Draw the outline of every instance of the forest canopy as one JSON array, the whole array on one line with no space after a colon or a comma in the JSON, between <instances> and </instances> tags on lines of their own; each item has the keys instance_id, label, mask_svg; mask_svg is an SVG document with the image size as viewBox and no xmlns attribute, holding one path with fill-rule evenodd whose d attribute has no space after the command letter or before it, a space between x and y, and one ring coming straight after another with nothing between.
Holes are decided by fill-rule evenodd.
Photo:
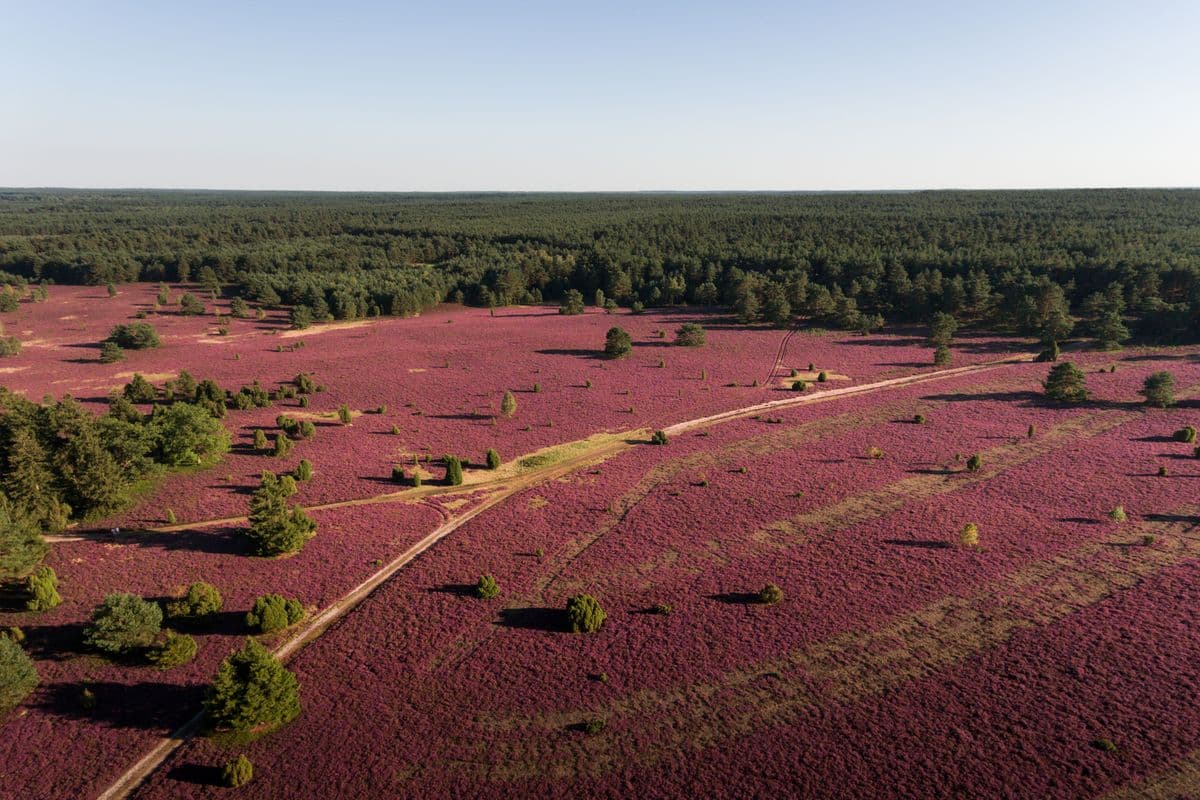
<instances>
[{"instance_id":1,"label":"forest canopy","mask_svg":"<svg viewBox=\"0 0 1200 800\"><path fill-rule=\"evenodd\" d=\"M1108 190L793 194L366 194L45 190L0 191L0 284L188 281L265 306L291 306L296 324L383 314L407 315L449 299L485 306L560 300L570 290L632 307L689 304L730 306L743 321L785 324L798 315L865 332L888 321L926 321L939 311L971 324L1018 330L1053 341L1072 331L1116 345L1126 332L1149 339L1178 339L1200 331L1200 190Z\"/></svg>"}]
</instances>

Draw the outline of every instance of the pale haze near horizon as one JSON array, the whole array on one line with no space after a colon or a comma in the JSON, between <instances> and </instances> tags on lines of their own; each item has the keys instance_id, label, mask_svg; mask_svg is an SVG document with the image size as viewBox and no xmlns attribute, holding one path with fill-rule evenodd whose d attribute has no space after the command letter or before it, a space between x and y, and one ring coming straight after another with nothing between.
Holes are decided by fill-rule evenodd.
<instances>
[{"instance_id":1,"label":"pale haze near horizon","mask_svg":"<svg viewBox=\"0 0 1200 800\"><path fill-rule=\"evenodd\" d=\"M795 190L1145 186L1200 186L1200 2L1139 3L624 3L338 3L0 3L5 46L0 52L0 186L33 186L426 191L491 190Z\"/></svg>"}]
</instances>

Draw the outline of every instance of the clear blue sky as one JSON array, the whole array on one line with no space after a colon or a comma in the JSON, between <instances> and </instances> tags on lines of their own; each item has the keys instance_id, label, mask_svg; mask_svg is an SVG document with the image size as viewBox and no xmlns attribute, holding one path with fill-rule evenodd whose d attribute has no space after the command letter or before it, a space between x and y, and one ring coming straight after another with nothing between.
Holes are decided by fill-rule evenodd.
<instances>
[{"instance_id":1,"label":"clear blue sky","mask_svg":"<svg viewBox=\"0 0 1200 800\"><path fill-rule=\"evenodd\" d=\"M0 185L420 190L827 189L879 188L1200 185L1200 0L989 2L526 2L161 2L0 0Z\"/></svg>"}]
</instances>

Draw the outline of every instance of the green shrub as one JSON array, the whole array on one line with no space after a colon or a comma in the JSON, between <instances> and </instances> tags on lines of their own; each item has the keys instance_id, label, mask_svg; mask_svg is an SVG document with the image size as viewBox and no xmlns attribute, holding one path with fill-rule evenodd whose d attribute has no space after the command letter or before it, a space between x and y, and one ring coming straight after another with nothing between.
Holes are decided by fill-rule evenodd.
<instances>
[{"instance_id":1,"label":"green shrub","mask_svg":"<svg viewBox=\"0 0 1200 800\"><path fill-rule=\"evenodd\" d=\"M288 456L294 446L292 441L285 432L281 431L275 437L273 449L273 456L279 458Z\"/></svg>"},{"instance_id":2,"label":"green shrub","mask_svg":"<svg viewBox=\"0 0 1200 800\"><path fill-rule=\"evenodd\" d=\"M305 615L304 609L301 603L295 599L285 598L280 594L268 593L257 598L252 608L246 615L246 624L252 629L264 634L284 629L301 621Z\"/></svg>"},{"instance_id":3,"label":"green shrub","mask_svg":"<svg viewBox=\"0 0 1200 800\"><path fill-rule=\"evenodd\" d=\"M462 484L463 480L463 469L461 460L457 457L452 455L444 455L442 460L446 470L445 477L446 483L451 486L457 486Z\"/></svg>"},{"instance_id":4,"label":"green shrub","mask_svg":"<svg viewBox=\"0 0 1200 800\"><path fill-rule=\"evenodd\" d=\"M926 418L923 414L917 413L919 414L915 414L913 420L914 424L922 425L926 423Z\"/></svg>"},{"instance_id":5,"label":"green shrub","mask_svg":"<svg viewBox=\"0 0 1200 800\"><path fill-rule=\"evenodd\" d=\"M244 754L240 754L237 758L227 763L222 770L222 781L227 787L237 788L249 783L253 776L253 764Z\"/></svg>"},{"instance_id":6,"label":"green shrub","mask_svg":"<svg viewBox=\"0 0 1200 800\"><path fill-rule=\"evenodd\" d=\"M600 630L607 616L596 598L587 594L580 594L570 598L567 603L566 609L568 628L575 633L590 633Z\"/></svg>"},{"instance_id":7,"label":"green shrub","mask_svg":"<svg viewBox=\"0 0 1200 800\"><path fill-rule=\"evenodd\" d=\"M1163 465L1158 468L1157 473L1157 477L1169 477L1170 474L1168 466Z\"/></svg>"},{"instance_id":8,"label":"green shrub","mask_svg":"<svg viewBox=\"0 0 1200 800\"><path fill-rule=\"evenodd\" d=\"M205 310L203 303L196 297L190 293L185 292L180 298L179 305L181 314L189 316L202 315Z\"/></svg>"},{"instance_id":9,"label":"green shrub","mask_svg":"<svg viewBox=\"0 0 1200 800\"><path fill-rule=\"evenodd\" d=\"M21 348L21 341L15 336L5 336L0 338L0 357L14 356L19 355Z\"/></svg>"},{"instance_id":10,"label":"green shrub","mask_svg":"<svg viewBox=\"0 0 1200 800\"><path fill-rule=\"evenodd\" d=\"M1160 371L1147 376L1139 393L1144 396L1147 405L1164 409L1175 405L1176 401L1174 392L1175 382L1172 374L1165 371Z\"/></svg>"},{"instance_id":11,"label":"green shrub","mask_svg":"<svg viewBox=\"0 0 1200 800\"><path fill-rule=\"evenodd\" d=\"M135 322L127 325L118 325L112 329L109 336L106 340L128 350L136 350L156 348L160 346L161 342L157 333L150 324L143 322Z\"/></svg>"},{"instance_id":12,"label":"green shrub","mask_svg":"<svg viewBox=\"0 0 1200 800\"><path fill-rule=\"evenodd\" d=\"M299 423L298 432L299 438L310 440L316 436L316 426L311 420L304 420Z\"/></svg>"},{"instance_id":13,"label":"green shrub","mask_svg":"<svg viewBox=\"0 0 1200 800\"><path fill-rule=\"evenodd\" d=\"M229 729L242 732L266 728L273 728L291 721L300 713L299 686L295 677L260 642L250 639L242 649L228 656L219 667L205 701L205 706L210 724L216 729Z\"/></svg>"},{"instance_id":14,"label":"green shrub","mask_svg":"<svg viewBox=\"0 0 1200 800\"><path fill-rule=\"evenodd\" d=\"M983 462L981 456L977 453L969 457L966 463L966 469L971 472L977 472L982 468Z\"/></svg>"},{"instance_id":15,"label":"green shrub","mask_svg":"<svg viewBox=\"0 0 1200 800\"><path fill-rule=\"evenodd\" d=\"M934 366L945 366L950 364L952 360L952 354L950 348L945 345L940 345L935 350L933 360Z\"/></svg>"},{"instance_id":16,"label":"green shrub","mask_svg":"<svg viewBox=\"0 0 1200 800\"><path fill-rule=\"evenodd\" d=\"M1127 515L1122 506L1118 505L1112 510L1108 514L1109 519L1115 522L1120 523L1127 521Z\"/></svg>"},{"instance_id":17,"label":"green shrub","mask_svg":"<svg viewBox=\"0 0 1200 800\"><path fill-rule=\"evenodd\" d=\"M411 484L414 488L418 488L422 486L423 480L421 475L415 468L411 477Z\"/></svg>"},{"instance_id":18,"label":"green shrub","mask_svg":"<svg viewBox=\"0 0 1200 800\"><path fill-rule=\"evenodd\" d=\"M122 348L114 342L110 341L106 341L101 344L100 353L100 361L105 364L120 362L124 357L124 352Z\"/></svg>"},{"instance_id":19,"label":"green shrub","mask_svg":"<svg viewBox=\"0 0 1200 800\"><path fill-rule=\"evenodd\" d=\"M187 467L212 463L230 449L230 436L226 428L205 409L199 406L185 403L177 403L167 406L156 406L149 422L149 431L153 437L154 451L160 463L176 467Z\"/></svg>"},{"instance_id":20,"label":"green shrub","mask_svg":"<svg viewBox=\"0 0 1200 800\"><path fill-rule=\"evenodd\" d=\"M313 467L311 461L302 458L293 472L293 476L296 481L306 481L312 478L313 472Z\"/></svg>"},{"instance_id":21,"label":"green shrub","mask_svg":"<svg viewBox=\"0 0 1200 800\"><path fill-rule=\"evenodd\" d=\"M1062 362L1053 367L1043 385L1047 397L1057 402L1067 404L1076 404L1085 402L1089 396L1086 386L1086 378L1083 372L1071 362Z\"/></svg>"},{"instance_id":22,"label":"green shrub","mask_svg":"<svg viewBox=\"0 0 1200 800\"><path fill-rule=\"evenodd\" d=\"M966 523L960 532L960 542L964 547L973 548L977 548L979 544L979 533L978 526L974 523Z\"/></svg>"},{"instance_id":23,"label":"green shrub","mask_svg":"<svg viewBox=\"0 0 1200 800\"><path fill-rule=\"evenodd\" d=\"M160 631L163 617L161 608L156 604L129 593L114 593L106 596L104 600L93 612L90 624L84 629L84 642L89 647L111 655L122 655L151 646Z\"/></svg>"},{"instance_id":24,"label":"green shrub","mask_svg":"<svg viewBox=\"0 0 1200 800\"><path fill-rule=\"evenodd\" d=\"M248 536L255 554L262 556L275 556L298 551L308 539L315 535L317 525L299 506L288 506L287 499L296 492L295 480L289 475L278 476L268 471L263 473L260 487L256 489L251 499Z\"/></svg>"},{"instance_id":25,"label":"green shrub","mask_svg":"<svg viewBox=\"0 0 1200 800\"><path fill-rule=\"evenodd\" d=\"M132 403L139 404L150 403L154 402L157 397L157 389L139 373L135 373L131 380L123 389L123 396Z\"/></svg>"},{"instance_id":26,"label":"green shrub","mask_svg":"<svg viewBox=\"0 0 1200 800\"><path fill-rule=\"evenodd\" d=\"M668 445L668 438L666 433L662 430L656 430L650 440L651 444L658 445Z\"/></svg>"},{"instance_id":27,"label":"green shrub","mask_svg":"<svg viewBox=\"0 0 1200 800\"><path fill-rule=\"evenodd\" d=\"M486 454L486 465L489 470L494 470L499 468L501 464L501 459L499 453L494 448L488 450Z\"/></svg>"},{"instance_id":28,"label":"green shrub","mask_svg":"<svg viewBox=\"0 0 1200 800\"><path fill-rule=\"evenodd\" d=\"M393 465L391 471L391 479L394 483L401 484L405 483L407 479L403 465Z\"/></svg>"},{"instance_id":29,"label":"green shrub","mask_svg":"<svg viewBox=\"0 0 1200 800\"><path fill-rule=\"evenodd\" d=\"M828 382L828 375L826 371L822 371L818 374L817 381L820 382Z\"/></svg>"},{"instance_id":30,"label":"green shrub","mask_svg":"<svg viewBox=\"0 0 1200 800\"><path fill-rule=\"evenodd\" d=\"M605 727L605 720L598 718L593 718L585 722L583 726L583 731L589 735L596 735L603 731Z\"/></svg>"},{"instance_id":31,"label":"green shrub","mask_svg":"<svg viewBox=\"0 0 1200 800\"><path fill-rule=\"evenodd\" d=\"M542 393L542 386L539 382L535 382L532 387L532 393Z\"/></svg>"},{"instance_id":32,"label":"green shrub","mask_svg":"<svg viewBox=\"0 0 1200 800\"><path fill-rule=\"evenodd\" d=\"M346 404L341 404L337 411L337 416L342 425L349 425L352 421L352 415L350 410Z\"/></svg>"},{"instance_id":33,"label":"green shrub","mask_svg":"<svg viewBox=\"0 0 1200 800\"><path fill-rule=\"evenodd\" d=\"M303 395L314 393L316 386L310 374L305 373L299 373L293 381L298 392Z\"/></svg>"},{"instance_id":34,"label":"green shrub","mask_svg":"<svg viewBox=\"0 0 1200 800\"><path fill-rule=\"evenodd\" d=\"M759 602L763 604L772 605L779 603L783 600L783 591L779 586L773 583L769 583L761 589L758 596Z\"/></svg>"},{"instance_id":35,"label":"green shrub","mask_svg":"<svg viewBox=\"0 0 1200 800\"><path fill-rule=\"evenodd\" d=\"M505 417L512 417L517 409L517 402L515 397L511 391L506 391L501 402L501 414Z\"/></svg>"},{"instance_id":36,"label":"green shrub","mask_svg":"<svg viewBox=\"0 0 1200 800\"><path fill-rule=\"evenodd\" d=\"M611 359L619 359L628 355L632 349L632 341L630 336L627 331L619 327L614 326L608 330L605 341L604 352L607 357Z\"/></svg>"},{"instance_id":37,"label":"green shrub","mask_svg":"<svg viewBox=\"0 0 1200 800\"><path fill-rule=\"evenodd\" d=\"M475 595L481 599L489 600L498 596L499 592L499 588L495 577L489 574L485 574L480 577L475 588Z\"/></svg>"},{"instance_id":38,"label":"green shrub","mask_svg":"<svg viewBox=\"0 0 1200 800\"><path fill-rule=\"evenodd\" d=\"M199 619L219 612L223 607L223 598L219 590L209 583L198 581L191 584L183 597L171 600L165 604L166 616L171 619Z\"/></svg>"},{"instance_id":39,"label":"green shrub","mask_svg":"<svg viewBox=\"0 0 1200 800\"><path fill-rule=\"evenodd\" d=\"M1193 426L1189 425L1179 430L1175 431L1172 438L1177 442L1186 443L1195 443L1197 439L1197 429Z\"/></svg>"},{"instance_id":40,"label":"green shrub","mask_svg":"<svg viewBox=\"0 0 1200 800\"><path fill-rule=\"evenodd\" d=\"M57 590L58 580L55 571L47 566L39 566L26 580L26 586L29 597L26 601L25 606L27 610L37 612L46 611L55 607L61 603L61 598Z\"/></svg>"},{"instance_id":41,"label":"green shrub","mask_svg":"<svg viewBox=\"0 0 1200 800\"><path fill-rule=\"evenodd\" d=\"M0 636L0 715L20 704L38 684L39 678L35 665L15 639L7 636Z\"/></svg>"},{"instance_id":42,"label":"green shrub","mask_svg":"<svg viewBox=\"0 0 1200 800\"><path fill-rule=\"evenodd\" d=\"M807 383L803 380L794 380L791 386L792 390L801 392L805 391L807 387Z\"/></svg>"},{"instance_id":43,"label":"green shrub","mask_svg":"<svg viewBox=\"0 0 1200 800\"><path fill-rule=\"evenodd\" d=\"M699 347L705 344L706 336L706 332L700 325L693 323L687 323L676 329L676 338L674 344L678 346Z\"/></svg>"},{"instance_id":44,"label":"green shrub","mask_svg":"<svg viewBox=\"0 0 1200 800\"><path fill-rule=\"evenodd\" d=\"M1036 428L1034 424L1029 424L1027 431L1027 438L1033 439L1036 433Z\"/></svg>"},{"instance_id":45,"label":"green shrub","mask_svg":"<svg viewBox=\"0 0 1200 800\"><path fill-rule=\"evenodd\" d=\"M147 659L154 665L160 669L168 669L189 663L195 658L198 648L197 642L192 636L168 630L147 652Z\"/></svg>"}]
</instances>

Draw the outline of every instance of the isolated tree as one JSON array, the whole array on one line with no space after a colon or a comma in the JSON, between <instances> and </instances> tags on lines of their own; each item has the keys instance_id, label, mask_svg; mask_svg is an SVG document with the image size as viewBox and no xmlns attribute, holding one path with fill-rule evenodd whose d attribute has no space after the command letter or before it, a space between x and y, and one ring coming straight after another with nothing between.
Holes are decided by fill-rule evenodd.
<instances>
[{"instance_id":1,"label":"isolated tree","mask_svg":"<svg viewBox=\"0 0 1200 800\"><path fill-rule=\"evenodd\" d=\"M246 615L246 622L249 627L262 633L268 633L286 628L301 621L305 613L302 604L297 600L284 597L278 594L270 593L257 597L252 608Z\"/></svg>"},{"instance_id":2,"label":"isolated tree","mask_svg":"<svg viewBox=\"0 0 1200 800\"><path fill-rule=\"evenodd\" d=\"M686 323L675 330L676 334L675 345L679 346L698 347L705 345L706 334L704 328L695 323Z\"/></svg>"},{"instance_id":3,"label":"isolated tree","mask_svg":"<svg viewBox=\"0 0 1200 800\"><path fill-rule=\"evenodd\" d=\"M566 611L568 627L573 633L589 633L597 631L601 628L607 616L594 596L586 594L580 594L570 598L567 603Z\"/></svg>"},{"instance_id":4,"label":"isolated tree","mask_svg":"<svg viewBox=\"0 0 1200 800\"><path fill-rule=\"evenodd\" d=\"M351 424L352 416L350 409L346 404L341 404L337 411L338 418L342 425L347 425Z\"/></svg>"},{"instance_id":5,"label":"isolated tree","mask_svg":"<svg viewBox=\"0 0 1200 800\"><path fill-rule=\"evenodd\" d=\"M0 636L0 714L3 714L21 703L38 684L39 678L36 668L32 660L15 640L7 636Z\"/></svg>"},{"instance_id":6,"label":"isolated tree","mask_svg":"<svg viewBox=\"0 0 1200 800\"><path fill-rule=\"evenodd\" d=\"M263 429L255 429L253 436L253 447L257 450L265 450L268 448L269 444L267 436Z\"/></svg>"},{"instance_id":7,"label":"isolated tree","mask_svg":"<svg viewBox=\"0 0 1200 800\"><path fill-rule=\"evenodd\" d=\"M667 434L662 430L656 430L652 435L650 440L651 444L658 445L667 445L669 441Z\"/></svg>"},{"instance_id":8,"label":"isolated tree","mask_svg":"<svg viewBox=\"0 0 1200 800\"><path fill-rule=\"evenodd\" d=\"M505 417L511 417L515 414L517 407L517 402L514 394L510 391L506 391L502 399L500 408L501 414Z\"/></svg>"},{"instance_id":9,"label":"isolated tree","mask_svg":"<svg viewBox=\"0 0 1200 800\"><path fill-rule=\"evenodd\" d=\"M149 323L141 322L135 322L126 325L122 324L113 328L107 340L127 350L139 350L159 347L161 343L156 331Z\"/></svg>"},{"instance_id":10,"label":"isolated tree","mask_svg":"<svg viewBox=\"0 0 1200 800\"><path fill-rule=\"evenodd\" d=\"M977 548L979 544L979 531L978 527L975 523L967 522L960 531L960 542L964 547L971 548Z\"/></svg>"},{"instance_id":11,"label":"isolated tree","mask_svg":"<svg viewBox=\"0 0 1200 800\"><path fill-rule=\"evenodd\" d=\"M301 459L293 472L293 476L296 481L306 481L312 478L313 472L313 467L311 462L307 459Z\"/></svg>"},{"instance_id":12,"label":"isolated tree","mask_svg":"<svg viewBox=\"0 0 1200 800\"><path fill-rule=\"evenodd\" d=\"M983 464L981 456L976 453L971 456L967 461L966 466L967 470L971 472L977 472L982 468Z\"/></svg>"},{"instance_id":13,"label":"isolated tree","mask_svg":"<svg viewBox=\"0 0 1200 800\"><path fill-rule=\"evenodd\" d=\"M273 728L291 721L300 714L299 685L294 675L289 671L259 642L250 639L241 650L229 655L220 665L204 703L210 724L217 729L227 729L241 732L266 728Z\"/></svg>"},{"instance_id":14,"label":"isolated tree","mask_svg":"<svg viewBox=\"0 0 1200 800\"><path fill-rule=\"evenodd\" d=\"M1059 403L1076 404L1085 402L1089 396L1086 386L1086 379L1084 373L1071 362L1062 362L1053 367L1043 385L1047 397Z\"/></svg>"},{"instance_id":15,"label":"isolated tree","mask_svg":"<svg viewBox=\"0 0 1200 800\"><path fill-rule=\"evenodd\" d=\"M219 590L211 584L204 582L194 582L188 586L185 596L166 602L165 607L167 617L175 619L189 619L196 620L219 612L223 606L223 598Z\"/></svg>"},{"instance_id":16,"label":"isolated tree","mask_svg":"<svg viewBox=\"0 0 1200 800\"><path fill-rule=\"evenodd\" d=\"M457 486L462 484L463 480L463 469L461 460L457 457L452 455L444 455L442 460L446 471L446 483L451 486Z\"/></svg>"},{"instance_id":17,"label":"isolated tree","mask_svg":"<svg viewBox=\"0 0 1200 800\"><path fill-rule=\"evenodd\" d=\"M475 588L475 593L478 598L488 600L497 597L499 593L499 589L495 577L489 574L484 574L479 579Z\"/></svg>"},{"instance_id":18,"label":"isolated tree","mask_svg":"<svg viewBox=\"0 0 1200 800\"><path fill-rule=\"evenodd\" d=\"M222 768L222 781L226 787L237 788L250 782L253 778L253 764L244 754L240 754L237 758L230 761Z\"/></svg>"},{"instance_id":19,"label":"isolated tree","mask_svg":"<svg viewBox=\"0 0 1200 800\"><path fill-rule=\"evenodd\" d=\"M261 484L251 498L248 535L254 554L262 556L274 556L298 551L306 541L315 535L317 525L299 506L289 506L286 500L296 492L295 480L290 476L281 476L268 471L262 473Z\"/></svg>"},{"instance_id":20,"label":"isolated tree","mask_svg":"<svg viewBox=\"0 0 1200 800\"><path fill-rule=\"evenodd\" d=\"M114 593L106 596L103 601L93 612L91 621L84 631L84 642L89 647L111 655L121 655L149 647L160 631L163 617L161 608L155 603L147 601L136 595L128 593Z\"/></svg>"},{"instance_id":21,"label":"isolated tree","mask_svg":"<svg viewBox=\"0 0 1200 800\"><path fill-rule=\"evenodd\" d=\"M285 457L290 454L294 445L292 441L284 431L280 431L275 438L273 448L273 457Z\"/></svg>"},{"instance_id":22,"label":"isolated tree","mask_svg":"<svg viewBox=\"0 0 1200 800\"><path fill-rule=\"evenodd\" d=\"M1166 371L1159 371L1147 376L1139 393L1144 397L1147 405L1159 408L1168 408L1175 405L1176 401L1174 389L1175 383L1173 375Z\"/></svg>"},{"instance_id":23,"label":"isolated tree","mask_svg":"<svg viewBox=\"0 0 1200 800\"><path fill-rule=\"evenodd\" d=\"M935 366L946 366L950 364L952 359L952 353L950 349L947 345L938 345L935 350L934 355L933 362Z\"/></svg>"},{"instance_id":24,"label":"isolated tree","mask_svg":"<svg viewBox=\"0 0 1200 800\"><path fill-rule=\"evenodd\" d=\"M773 583L768 583L759 593L758 598L760 603L771 605L781 602L783 598L783 591L779 586Z\"/></svg>"},{"instance_id":25,"label":"isolated tree","mask_svg":"<svg viewBox=\"0 0 1200 800\"><path fill-rule=\"evenodd\" d=\"M486 465L489 470L496 470L501 464L501 459L498 451L493 448L487 450L486 457Z\"/></svg>"},{"instance_id":26,"label":"isolated tree","mask_svg":"<svg viewBox=\"0 0 1200 800\"><path fill-rule=\"evenodd\" d=\"M605 355L611 359L618 359L626 356L632 351L632 341L630 335L623 329L619 327L612 327L607 331L604 349Z\"/></svg>"}]
</instances>

